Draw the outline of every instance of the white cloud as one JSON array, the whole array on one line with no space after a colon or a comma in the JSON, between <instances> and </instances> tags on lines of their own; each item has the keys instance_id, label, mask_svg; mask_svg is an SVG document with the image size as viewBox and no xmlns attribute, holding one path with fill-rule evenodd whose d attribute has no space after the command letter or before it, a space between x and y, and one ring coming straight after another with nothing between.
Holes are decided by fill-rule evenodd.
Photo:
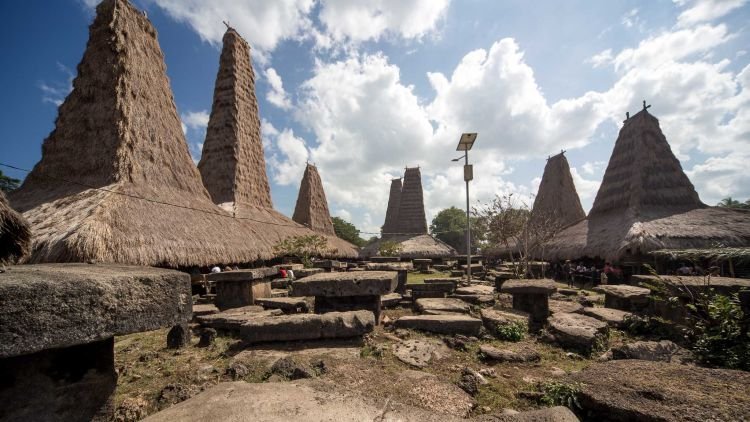
<instances>
[{"instance_id":1,"label":"white cloud","mask_svg":"<svg viewBox=\"0 0 750 422\"><path fill-rule=\"evenodd\" d=\"M697 23L712 21L726 15L730 12L743 6L747 3L747 0L694 0L689 9L683 11L678 17L677 27L685 27L693 25ZM678 2L678 5L683 6L689 2L682 0Z\"/></svg>"},{"instance_id":2,"label":"white cloud","mask_svg":"<svg viewBox=\"0 0 750 422\"><path fill-rule=\"evenodd\" d=\"M642 31L643 29L643 23L639 16L638 17L639 9L637 8L633 8L624 15L621 20L622 25L628 28L636 27Z\"/></svg>"},{"instance_id":3,"label":"white cloud","mask_svg":"<svg viewBox=\"0 0 750 422\"><path fill-rule=\"evenodd\" d=\"M721 157L711 157L703 163L696 165L690 170L686 172L693 183L701 194L701 200L710 205L714 205L724 198L730 196L743 201L750 198L750 174L747 170L747 164L750 159L750 154L746 153L731 154Z\"/></svg>"},{"instance_id":4,"label":"white cloud","mask_svg":"<svg viewBox=\"0 0 750 422\"><path fill-rule=\"evenodd\" d=\"M377 40L384 36L395 35L404 39L419 39L436 30L437 25L447 12L449 0L373 0L358 2L347 0L322 0L319 18L332 38L337 42L351 41L355 43L370 40Z\"/></svg>"},{"instance_id":5,"label":"white cloud","mask_svg":"<svg viewBox=\"0 0 750 422\"><path fill-rule=\"evenodd\" d=\"M603 170L608 163L605 161L596 161L592 162L590 161L585 163L581 166L581 170L588 175L593 175Z\"/></svg>"},{"instance_id":6,"label":"white cloud","mask_svg":"<svg viewBox=\"0 0 750 422\"><path fill-rule=\"evenodd\" d=\"M595 68L602 67L611 63L614 58L612 54L612 49L608 48L593 56L586 60L586 62L591 64Z\"/></svg>"},{"instance_id":7,"label":"white cloud","mask_svg":"<svg viewBox=\"0 0 750 422\"><path fill-rule=\"evenodd\" d=\"M38 84L38 88L42 91L42 103L49 103L59 107L71 91L72 91L73 87L72 83L75 77L75 76L71 69L61 63L57 62L57 67L59 71L65 75L65 81L63 82L56 81L48 82L43 81Z\"/></svg>"},{"instance_id":8,"label":"white cloud","mask_svg":"<svg viewBox=\"0 0 750 422\"><path fill-rule=\"evenodd\" d=\"M188 129L195 130L201 130L205 131L207 127L209 120L210 116L207 110L201 110L203 111L191 112L184 113L180 116L183 123Z\"/></svg>"},{"instance_id":9,"label":"white cloud","mask_svg":"<svg viewBox=\"0 0 750 422\"><path fill-rule=\"evenodd\" d=\"M266 79L269 84L270 89L267 93L266 98L270 103L282 109L287 110L292 109L292 104L286 91L283 86L283 81L274 68L269 68L265 71Z\"/></svg>"},{"instance_id":10,"label":"white cloud","mask_svg":"<svg viewBox=\"0 0 750 422\"><path fill-rule=\"evenodd\" d=\"M196 164L200 161L208 123L209 119L209 113L205 110L199 111L191 111L181 114L181 125L183 133L185 134L191 156Z\"/></svg>"},{"instance_id":11,"label":"white cloud","mask_svg":"<svg viewBox=\"0 0 750 422\"><path fill-rule=\"evenodd\" d=\"M303 139L295 136L293 130L286 128L279 132L274 128L264 135L270 141L268 149L271 154L268 161L270 166L273 180L277 185L292 185L297 184L301 181L304 170L309 157L308 149Z\"/></svg>"},{"instance_id":12,"label":"white cloud","mask_svg":"<svg viewBox=\"0 0 750 422\"><path fill-rule=\"evenodd\" d=\"M147 0L162 9L175 20L187 23L203 40L216 45L220 44L226 28L221 21L226 21L240 33L250 44L252 48L268 52L273 51L280 42L287 39L295 39L301 36L301 30L309 25L308 16L314 5L315 0L277 0L271 1L259 0Z\"/></svg>"},{"instance_id":13,"label":"white cloud","mask_svg":"<svg viewBox=\"0 0 750 422\"><path fill-rule=\"evenodd\" d=\"M579 173L577 168L573 167L571 169L571 175L574 181L576 188L576 190L582 203L588 203L594 199L601 183L601 179L594 180L586 179Z\"/></svg>"}]
</instances>

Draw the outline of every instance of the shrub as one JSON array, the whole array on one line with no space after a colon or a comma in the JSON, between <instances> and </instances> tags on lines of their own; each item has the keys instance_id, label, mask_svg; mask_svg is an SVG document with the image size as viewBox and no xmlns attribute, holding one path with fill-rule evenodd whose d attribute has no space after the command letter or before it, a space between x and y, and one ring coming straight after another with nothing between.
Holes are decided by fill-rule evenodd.
<instances>
[{"instance_id":1,"label":"shrub","mask_svg":"<svg viewBox=\"0 0 750 422\"><path fill-rule=\"evenodd\" d=\"M274 245L274 253L279 256L293 256L299 258L307 269L312 267L313 257L325 255L326 253L330 252L327 247L327 241L325 237L318 235L307 235L303 236L296 236L288 237Z\"/></svg>"},{"instance_id":2,"label":"shrub","mask_svg":"<svg viewBox=\"0 0 750 422\"><path fill-rule=\"evenodd\" d=\"M512 322L508 324L500 324L495 327L495 335L498 339L507 341L516 342L524 339L525 335L528 330L527 326L525 324L518 322Z\"/></svg>"},{"instance_id":3,"label":"shrub","mask_svg":"<svg viewBox=\"0 0 750 422\"><path fill-rule=\"evenodd\" d=\"M693 350L701 363L735 369L750 370L750 334L742 329L743 313L740 306L737 294L729 296L714 293L712 288L706 293L701 293L688 307L691 311L692 328L688 332L690 338L693 342Z\"/></svg>"},{"instance_id":4,"label":"shrub","mask_svg":"<svg viewBox=\"0 0 750 422\"><path fill-rule=\"evenodd\" d=\"M543 395L541 399L542 403L549 406L566 406L572 410L581 409L581 406L578 400L578 396L581 391L581 386L577 383L568 383L551 381L544 383L541 387L541 391Z\"/></svg>"}]
</instances>

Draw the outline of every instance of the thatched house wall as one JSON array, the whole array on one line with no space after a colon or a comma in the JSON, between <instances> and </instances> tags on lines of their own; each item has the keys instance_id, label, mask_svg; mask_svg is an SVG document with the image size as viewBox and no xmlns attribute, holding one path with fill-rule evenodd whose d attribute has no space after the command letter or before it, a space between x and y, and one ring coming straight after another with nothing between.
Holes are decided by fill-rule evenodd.
<instances>
[{"instance_id":1,"label":"thatched house wall","mask_svg":"<svg viewBox=\"0 0 750 422\"><path fill-rule=\"evenodd\" d=\"M538 191L532 209L532 219L559 227L565 227L583 220L586 216L577 193L568 162L563 152L548 159Z\"/></svg>"},{"instance_id":2,"label":"thatched house wall","mask_svg":"<svg viewBox=\"0 0 750 422\"><path fill-rule=\"evenodd\" d=\"M402 188L402 180L400 178L392 180L384 225L382 227L382 234L384 238L394 233L397 233L399 229L399 212Z\"/></svg>"},{"instance_id":3,"label":"thatched house wall","mask_svg":"<svg viewBox=\"0 0 750 422\"><path fill-rule=\"evenodd\" d=\"M99 261L142 265L185 266L249 262L273 257L273 242L283 234L266 235L264 229L280 218L275 215L258 214L265 222L254 229L233 218L213 203L190 156L172 94L156 32L148 19L125 0L105 0L97 8L96 18L90 27L89 40L70 93L59 109L55 128L43 143L42 157L21 187L10 195L10 201L29 221L34 236L29 262Z\"/></svg>"},{"instance_id":4,"label":"thatched house wall","mask_svg":"<svg viewBox=\"0 0 750 422\"><path fill-rule=\"evenodd\" d=\"M307 164L301 184L292 219L296 222L301 224L317 232L335 236L335 233L321 179L316 167L310 164Z\"/></svg>"},{"instance_id":5,"label":"thatched house wall","mask_svg":"<svg viewBox=\"0 0 750 422\"><path fill-rule=\"evenodd\" d=\"M421 173L419 168L406 168L404 175L404 179L399 202L398 221L398 228L397 233L413 235L422 234L427 234L427 226L424 205L423 192L421 178Z\"/></svg>"},{"instance_id":6,"label":"thatched house wall","mask_svg":"<svg viewBox=\"0 0 750 422\"><path fill-rule=\"evenodd\" d=\"M3 192L0 189L0 264L13 263L20 259L29 253L31 240L31 235L28 223L21 215L11 208Z\"/></svg>"},{"instance_id":7,"label":"thatched house wall","mask_svg":"<svg viewBox=\"0 0 750 422\"><path fill-rule=\"evenodd\" d=\"M664 249L707 248L719 243L728 246L750 246L750 211L708 207L700 201L696 192L670 148L656 118L644 110L627 120L621 129L596 199L587 219L567 228L558 234L548 245L548 257L562 259L574 259L586 256L614 260L641 257L653 250Z\"/></svg>"}]
</instances>

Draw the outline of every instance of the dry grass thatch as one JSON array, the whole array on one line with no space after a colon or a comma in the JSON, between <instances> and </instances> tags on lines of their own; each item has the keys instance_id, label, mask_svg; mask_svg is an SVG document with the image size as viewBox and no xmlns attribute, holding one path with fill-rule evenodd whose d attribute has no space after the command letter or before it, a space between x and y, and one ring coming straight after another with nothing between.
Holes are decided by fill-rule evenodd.
<instances>
[{"instance_id":1,"label":"dry grass thatch","mask_svg":"<svg viewBox=\"0 0 750 422\"><path fill-rule=\"evenodd\" d=\"M394 235L365 246L360 253L360 257L367 258L377 255L381 243L386 241L393 242L399 245L401 249L399 256L403 258L411 259L420 258L442 258L456 255L456 250L451 246L428 234L422 235Z\"/></svg>"},{"instance_id":2,"label":"dry grass thatch","mask_svg":"<svg viewBox=\"0 0 750 422\"><path fill-rule=\"evenodd\" d=\"M569 165L563 152L548 159L538 191L532 209L532 218L544 218L553 219L555 224L561 227L565 227L584 219L586 215L583 209L572 178Z\"/></svg>"},{"instance_id":3,"label":"dry grass thatch","mask_svg":"<svg viewBox=\"0 0 750 422\"><path fill-rule=\"evenodd\" d=\"M730 261L737 263L745 263L750 262L750 247L716 247L712 248L688 249L661 249L650 252L650 254L656 257L674 260L678 260L697 261L703 259L717 262Z\"/></svg>"},{"instance_id":4,"label":"dry grass thatch","mask_svg":"<svg viewBox=\"0 0 750 422\"><path fill-rule=\"evenodd\" d=\"M640 256L659 249L708 248L718 243L738 247L750 245L750 211L708 207L701 202L662 133L656 118L644 110L629 119L621 130L597 197L587 219L565 229L554 237L548 247L548 258L573 259L585 256L614 260Z\"/></svg>"},{"instance_id":5,"label":"dry grass thatch","mask_svg":"<svg viewBox=\"0 0 750 422\"><path fill-rule=\"evenodd\" d=\"M421 180L421 173L419 168L406 168L399 202L398 221L398 228L397 233L409 235L424 234L428 234L424 205L423 192Z\"/></svg>"},{"instance_id":6,"label":"dry grass thatch","mask_svg":"<svg viewBox=\"0 0 750 422\"><path fill-rule=\"evenodd\" d=\"M183 266L249 262L273 257L273 245L277 239L298 233L310 233L302 227L272 226L273 221L288 220L272 210L251 210L246 212L264 223L248 223L233 218L212 202L189 153L173 98L156 32L148 19L125 0L105 0L97 8L97 15L90 28L89 40L72 91L60 107L55 129L44 142L42 157L19 189L11 194L10 201L29 220L34 236L29 262L70 262L90 260L144 265Z\"/></svg>"},{"instance_id":7,"label":"dry grass thatch","mask_svg":"<svg viewBox=\"0 0 750 422\"><path fill-rule=\"evenodd\" d=\"M301 184L292 219L296 222L301 224L317 232L330 235L335 235L334 229L321 179L316 167L310 164L307 164Z\"/></svg>"},{"instance_id":8,"label":"dry grass thatch","mask_svg":"<svg viewBox=\"0 0 750 422\"><path fill-rule=\"evenodd\" d=\"M29 253L31 241L31 232L27 221L18 213L10 207L3 192L0 190L0 264L13 263L20 259Z\"/></svg>"},{"instance_id":9,"label":"dry grass thatch","mask_svg":"<svg viewBox=\"0 0 750 422\"><path fill-rule=\"evenodd\" d=\"M385 220L382 231L386 237L388 233L397 233L398 231L399 212L402 187L402 182L400 178L398 179L393 179L391 183L390 191Z\"/></svg>"}]
</instances>

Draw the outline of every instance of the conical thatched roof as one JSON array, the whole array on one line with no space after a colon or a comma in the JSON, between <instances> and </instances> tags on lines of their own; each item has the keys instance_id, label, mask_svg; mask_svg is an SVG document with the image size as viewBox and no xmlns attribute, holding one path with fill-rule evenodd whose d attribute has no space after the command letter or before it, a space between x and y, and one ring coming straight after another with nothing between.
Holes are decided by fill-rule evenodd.
<instances>
[{"instance_id":1,"label":"conical thatched roof","mask_svg":"<svg viewBox=\"0 0 750 422\"><path fill-rule=\"evenodd\" d=\"M696 192L670 148L659 126L658 120L644 109L626 121L620 132L593 207L586 219L560 232L548 245L549 258L572 259L587 256L613 260L641 256L650 251L661 249L705 248L719 243L725 246L750 246L750 212L706 206L700 201Z\"/></svg>"},{"instance_id":2,"label":"conical thatched roof","mask_svg":"<svg viewBox=\"0 0 750 422\"><path fill-rule=\"evenodd\" d=\"M3 192L0 189L0 264L13 263L29 253L31 238L29 226L25 219L18 213L10 207Z\"/></svg>"},{"instance_id":3,"label":"conical thatched roof","mask_svg":"<svg viewBox=\"0 0 750 422\"><path fill-rule=\"evenodd\" d=\"M268 254L273 254L272 246L287 237L313 234L309 229L274 210L272 205L261 138L259 112L255 92L254 74L251 62L249 45L234 29L229 28L223 37L223 45L214 93L214 100L201 159L198 167L205 185L214 201L223 209L235 216L250 233L253 244ZM318 183L328 222L328 230L320 232L328 237L332 257L356 257L358 252L355 246L335 236L318 175ZM313 205L318 207L318 198ZM316 227L323 227L321 222Z\"/></svg>"},{"instance_id":4,"label":"conical thatched roof","mask_svg":"<svg viewBox=\"0 0 750 422\"><path fill-rule=\"evenodd\" d=\"M299 192L293 216L294 221L308 227L314 231L330 235L335 235L335 234L322 182L316 167L310 164L307 164L300 186Z\"/></svg>"},{"instance_id":5,"label":"conical thatched roof","mask_svg":"<svg viewBox=\"0 0 750 422\"><path fill-rule=\"evenodd\" d=\"M401 178L392 180L384 225L382 227L382 233L383 237L387 237L390 234L398 232L399 211L402 188L402 183Z\"/></svg>"},{"instance_id":6,"label":"conical thatched roof","mask_svg":"<svg viewBox=\"0 0 750 422\"><path fill-rule=\"evenodd\" d=\"M442 258L456 255L456 250L451 246L428 234L422 235L394 235L370 244L362 248L359 256L366 258L376 256L382 243L387 241L397 243L401 249L399 256L406 259L425 258Z\"/></svg>"},{"instance_id":7,"label":"conical thatched roof","mask_svg":"<svg viewBox=\"0 0 750 422\"><path fill-rule=\"evenodd\" d=\"M420 169L418 168L406 168L404 175L404 179L399 202L398 221L398 228L397 233L410 235L427 234L427 229Z\"/></svg>"},{"instance_id":8,"label":"conical thatched roof","mask_svg":"<svg viewBox=\"0 0 750 422\"><path fill-rule=\"evenodd\" d=\"M97 8L97 15L90 28L89 40L71 92L59 109L55 128L43 144L42 157L19 189L11 194L10 201L29 221L34 235L31 262L95 261L145 265L183 266L248 262L273 256L273 240L255 236L252 230L216 206L201 183L201 177L190 156L172 94L156 32L148 19L125 0L105 0ZM257 232L265 232L267 223L258 227Z\"/></svg>"},{"instance_id":9,"label":"conical thatched roof","mask_svg":"<svg viewBox=\"0 0 750 422\"><path fill-rule=\"evenodd\" d=\"M533 206L532 218L543 219L545 223L551 223L559 227L565 227L582 220L586 215L580 202L570 170L569 164L563 152L548 159L538 191Z\"/></svg>"},{"instance_id":10,"label":"conical thatched roof","mask_svg":"<svg viewBox=\"0 0 750 422\"><path fill-rule=\"evenodd\" d=\"M272 204L261 137L259 111L255 91L255 77L251 62L249 44L233 29L229 27L223 38L223 46L215 86L213 103L200 162L198 166L204 185L215 203L222 205L240 203L244 205L272 208Z\"/></svg>"}]
</instances>

